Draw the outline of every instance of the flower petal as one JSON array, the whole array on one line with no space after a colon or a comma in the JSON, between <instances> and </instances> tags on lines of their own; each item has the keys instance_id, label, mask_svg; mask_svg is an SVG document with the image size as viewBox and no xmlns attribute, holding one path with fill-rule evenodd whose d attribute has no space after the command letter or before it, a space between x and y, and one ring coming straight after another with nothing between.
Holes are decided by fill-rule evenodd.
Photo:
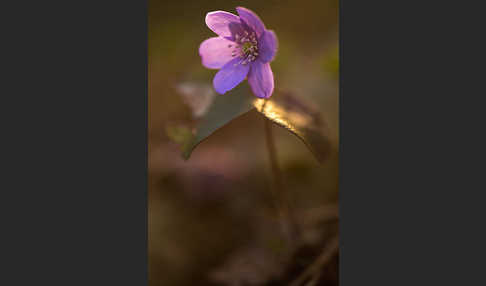
<instances>
[{"instance_id":1,"label":"flower petal","mask_svg":"<svg viewBox=\"0 0 486 286\"><path fill-rule=\"evenodd\" d=\"M265 30L265 28L264 24L256 14L252 11L248 9L241 7L237 7L236 9L240 17L240 19L252 29L253 29L259 38L262 35Z\"/></svg>"},{"instance_id":2,"label":"flower petal","mask_svg":"<svg viewBox=\"0 0 486 286\"><path fill-rule=\"evenodd\" d=\"M215 11L207 13L205 20L206 24L211 30L217 34L222 37L231 37L231 33L229 29L229 23L235 23L239 24L240 22L239 17L231 13L223 11Z\"/></svg>"},{"instance_id":3,"label":"flower petal","mask_svg":"<svg viewBox=\"0 0 486 286\"><path fill-rule=\"evenodd\" d=\"M232 54L233 49L234 51L234 43L228 40L221 37L214 37L206 40L202 42L199 48L199 53L202 59L202 64L206 67L212 69L218 69L223 67L227 63L233 59Z\"/></svg>"},{"instance_id":4,"label":"flower petal","mask_svg":"<svg viewBox=\"0 0 486 286\"><path fill-rule=\"evenodd\" d=\"M215 89L219 94L223 94L237 86L241 82L244 80L248 73L250 68L248 64L244 65L238 63L242 60L238 57L237 57L226 64L215 76L213 80L213 85Z\"/></svg>"},{"instance_id":5,"label":"flower petal","mask_svg":"<svg viewBox=\"0 0 486 286\"><path fill-rule=\"evenodd\" d=\"M237 41L236 40L235 36L237 35L241 36L246 30L244 24L240 23L242 22L236 23L233 22L229 24L228 27L231 33L231 36L229 37L224 37L227 38L229 40L233 41Z\"/></svg>"},{"instance_id":6,"label":"flower petal","mask_svg":"<svg viewBox=\"0 0 486 286\"><path fill-rule=\"evenodd\" d=\"M258 60L254 61L248 74L248 81L251 88L256 97L263 98L268 98L272 95L274 88L274 79L272 70L269 63L264 63Z\"/></svg>"},{"instance_id":7,"label":"flower petal","mask_svg":"<svg viewBox=\"0 0 486 286\"><path fill-rule=\"evenodd\" d=\"M273 60L273 59L278 48L278 42L277 38L275 34L272 30L265 30L262 36L258 41L260 54L259 57L260 60L265 63L270 61Z\"/></svg>"}]
</instances>

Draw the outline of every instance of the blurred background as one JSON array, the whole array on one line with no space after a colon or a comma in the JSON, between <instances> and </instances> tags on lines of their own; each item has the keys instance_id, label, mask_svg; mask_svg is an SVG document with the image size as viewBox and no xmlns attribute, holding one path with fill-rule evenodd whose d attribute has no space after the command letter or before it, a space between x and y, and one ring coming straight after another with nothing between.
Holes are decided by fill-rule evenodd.
<instances>
[{"instance_id":1,"label":"blurred background","mask_svg":"<svg viewBox=\"0 0 486 286\"><path fill-rule=\"evenodd\" d=\"M148 208L149 232L149 286L168 285L338 285L338 252L329 250L338 234L338 76L339 72L338 51L338 0L258 1L173 1L149 0L148 47L149 87L149 204ZM256 110L243 115L217 131L197 147L188 161L182 159L179 147L167 131L175 126L196 126L197 121L188 103L187 92L197 102L211 94L212 79L217 71L203 68L198 52L200 42L216 35L204 25L206 12L222 10L236 14L237 5L249 8L258 14L268 29L274 30L279 40L279 49L275 59L271 64L275 79L275 87L291 93L319 110L326 124L330 144L329 155L323 164L319 164L303 143L296 137L278 126L273 126L279 165L283 174L283 182L291 204L291 216L298 227L298 239L291 244L282 230L282 222L270 191L273 182L265 140L264 119Z\"/></svg>"}]
</instances>

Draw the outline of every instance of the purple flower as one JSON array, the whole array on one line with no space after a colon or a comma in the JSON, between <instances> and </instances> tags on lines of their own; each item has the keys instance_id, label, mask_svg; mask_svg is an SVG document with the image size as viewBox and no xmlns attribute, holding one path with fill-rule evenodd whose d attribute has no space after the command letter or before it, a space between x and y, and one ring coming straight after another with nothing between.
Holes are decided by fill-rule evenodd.
<instances>
[{"instance_id":1,"label":"purple flower","mask_svg":"<svg viewBox=\"0 0 486 286\"><path fill-rule=\"evenodd\" d=\"M208 27L219 36L208 39L201 43L199 51L204 66L211 69L220 69L216 74L213 81L214 88L218 93L223 94L235 87L246 78L247 78L253 92L257 97L264 98L268 98L272 95L274 87L274 82L273 73L270 66L270 61L274 59L278 44L275 33L271 30L267 30L263 23L255 13L243 7L236 7L239 16L223 11L216 11L207 13L205 21Z\"/></svg>"}]
</instances>

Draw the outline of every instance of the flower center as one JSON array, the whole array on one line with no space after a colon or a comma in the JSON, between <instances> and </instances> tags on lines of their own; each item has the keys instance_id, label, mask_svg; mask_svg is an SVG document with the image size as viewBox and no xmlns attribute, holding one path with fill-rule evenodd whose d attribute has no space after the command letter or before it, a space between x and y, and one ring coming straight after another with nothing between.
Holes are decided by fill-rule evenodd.
<instances>
[{"instance_id":1,"label":"flower center","mask_svg":"<svg viewBox=\"0 0 486 286\"><path fill-rule=\"evenodd\" d=\"M246 43L243 43L242 48L242 52L245 54L250 54L253 49L253 47L252 43L248 42L244 42Z\"/></svg>"},{"instance_id":2,"label":"flower center","mask_svg":"<svg viewBox=\"0 0 486 286\"><path fill-rule=\"evenodd\" d=\"M236 34L235 37L236 49L232 51L232 55L234 58L237 54L241 59L241 61L234 65L242 64L245 65L248 63L252 62L257 58L258 54L258 44L255 33L253 31L250 35L246 30L243 34ZM228 46L231 48L231 45Z\"/></svg>"}]
</instances>

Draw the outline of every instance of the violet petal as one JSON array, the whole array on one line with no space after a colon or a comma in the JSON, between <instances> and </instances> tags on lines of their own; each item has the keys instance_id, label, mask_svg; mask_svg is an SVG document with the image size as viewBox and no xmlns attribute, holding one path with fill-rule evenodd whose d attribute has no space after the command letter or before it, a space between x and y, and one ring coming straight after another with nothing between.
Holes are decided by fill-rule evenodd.
<instances>
[{"instance_id":1,"label":"violet petal","mask_svg":"<svg viewBox=\"0 0 486 286\"><path fill-rule=\"evenodd\" d=\"M244 65L238 63L242 60L239 57L232 60L225 65L215 76L213 80L213 85L215 89L219 94L223 94L237 86L241 82L244 80L247 75L249 70L249 64Z\"/></svg>"},{"instance_id":2,"label":"violet petal","mask_svg":"<svg viewBox=\"0 0 486 286\"><path fill-rule=\"evenodd\" d=\"M229 29L229 23L240 23L239 17L231 13L223 11L215 11L207 13L205 20L206 24L211 30L217 34L222 37L231 37L231 32Z\"/></svg>"},{"instance_id":3,"label":"violet petal","mask_svg":"<svg viewBox=\"0 0 486 286\"><path fill-rule=\"evenodd\" d=\"M253 30L257 34L257 38L261 36L265 30L265 28L264 24L256 14L252 11L248 9L241 7L237 7L236 10L237 11L239 15L241 20Z\"/></svg>"},{"instance_id":4,"label":"violet petal","mask_svg":"<svg viewBox=\"0 0 486 286\"><path fill-rule=\"evenodd\" d=\"M248 82L255 96L262 98L268 98L272 95L274 88L274 79L272 70L269 63L264 63L259 60L255 60L257 61L253 62L249 73L248 74Z\"/></svg>"},{"instance_id":5,"label":"violet petal","mask_svg":"<svg viewBox=\"0 0 486 286\"><path fill-rule=\"evenodd\" d=\"M232 54L233 49L234 51L234 43L224 38L220 37L214 37L206 40L202 42L199 48L199 53L202 59L202 64L206 67L212 69L218 69L223 67L228 62L233 59Z\"/></svg>"},{"instance_id":6,"label":"violet petal","mask_svg":"<svg viewBox=\"0 0 486 286\"><path fill-rule=\"evenodd\" d=\"M236 41L235 35L239 35L241 36L245 31L246 30L244 26L241 22L236 23L232 22L233 23L229 23L228 27L229 31L230 29L231 35L230 37L226 37L227 39L232 41Z\"/></svg>"},{"instance_id":7,"label":"violet petal","mask_svg":"<svg viewBox=\"0 0 486 286\"><path fill-rule=\"evenodd\" d=\"M258 41L259 45L260 56L259 57L261 61L265 63L270 61L273 60L273 59L278 48L278 42L277 38L275 34L272 30L265 30L262 36Z\"/></svg>"}]
</instances>

